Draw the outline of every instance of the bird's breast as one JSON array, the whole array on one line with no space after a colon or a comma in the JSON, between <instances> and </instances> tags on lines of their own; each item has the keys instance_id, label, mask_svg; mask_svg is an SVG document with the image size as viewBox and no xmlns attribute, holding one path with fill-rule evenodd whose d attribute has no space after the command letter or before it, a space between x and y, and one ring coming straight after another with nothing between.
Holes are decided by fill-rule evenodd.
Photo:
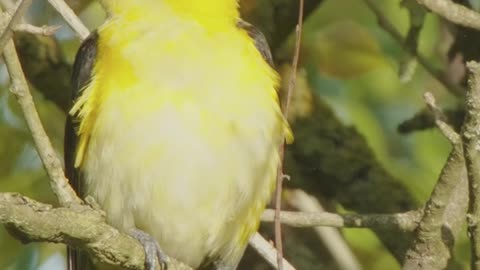
<instances>
[{"instance_id":1,"label":"bird's breast","mask_svg":"<svg viewBox=\"0 0 480 270\"><path fill-rule=\"evenodd\" d=\"M233 33L213 37L206 34L191 33L190 38L183 34L168 34L162 39L154 33L147 33L132 43L114 46L119 38L114 34L100 32L99 58L91 84L85 91L84 103L79 110L82 116L80 140L84 150L79 165L85 181L86 193L93 196L105 210L111 223L124 231L136 227L153 235L168 254L186 262L195 267L207 256L217 253L241 252L250 233L256 229L258 218L271 192L278 162L277 147L283 135L284 123L278 107L275 90L276 77L243 34Z\"/></svg>"}]
</instances>

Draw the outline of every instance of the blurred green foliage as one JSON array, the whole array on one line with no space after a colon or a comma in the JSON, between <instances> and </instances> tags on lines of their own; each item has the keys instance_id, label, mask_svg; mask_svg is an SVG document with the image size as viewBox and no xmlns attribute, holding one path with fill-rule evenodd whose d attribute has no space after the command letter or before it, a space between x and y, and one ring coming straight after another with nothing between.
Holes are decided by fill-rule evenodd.
<instances>
[{"instance_id":1,"label":"blurred green foliage","mask_svg":"<svg viewBox=\"0 0 480 270\"><path fill-rule=\"evenodd\" d=\"M449 151L449 145L436 130L418 132L408 136L398 134L396 128L403 121L409 118L423 107L422 95L425 90L432 91L442 105L455 105L455 100L446 90L419 66L410 81L403 83L398 78L398 63L403 54L401 47L379 27L373 15L360 0L325 0L317 11L309 17L304 26L304 33L301 62L313 90L329 103L344 123L353 125L363 134L376 154L378 159L393 175L402 180L416 198L423 203L429 194ZM33 146L31 139L17 105L7 90L5 69L0 69L0 78L3 82L0 92L0 192L18 192L43 202L55 203L44 172ZM6 234L4 229L0 227L0 269L19 270L36 269L52 255L63 251L64 247L59 245L35 244L24 246ZM398 263L385 250L374 234L364 229L343 229L343 233L365 269L399 269ZM446 51L442 44L441 26L437 17L428 15L420 37L419 49L431 62L440 67L444 64ZM59 154L62 150L64 115L54 104L44 98L34 90L35 100L43 122ZM376 1L388 19L405 34L408 27L408 12L400 7L398 0ZM30 15L36 23L60 23L60 20L44 1L38 1ZM62 40L67 58L72 60L78 43L68 30L63 30L57 35ZM80 16L91 28L99 24L103 16L97 4L85 10ZM457 257L466 267L468 260L468 243L463 238L458 244ZM289 55L292 45L291 41L275 54Z\"/></svg>"}]
</instances>

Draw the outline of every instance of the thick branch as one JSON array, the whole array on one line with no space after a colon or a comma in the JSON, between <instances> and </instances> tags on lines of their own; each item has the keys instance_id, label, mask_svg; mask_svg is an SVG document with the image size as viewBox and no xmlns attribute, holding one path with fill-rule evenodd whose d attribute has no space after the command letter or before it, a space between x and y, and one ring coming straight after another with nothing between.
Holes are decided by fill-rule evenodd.
<instances>
[{"instance_id":1,"label":"thick branch","mask_svg":"<svg viewBox=\"0 0 480 270\"><path fill-rule=\"evenodd\" d=\"M454 147L447 161L443 168L437 183L425 207L424 215L416 232L415 240L410 248L407 252L404 264L403 269L413 270L418 269L443 269L447 266L448 261L451 257L451 250L455 236L455 228L446 226L445 221L445 217L448 213L448 206L456 196L452 196L457 187L462 185L466 176L466 172L461 141L459 135L450 127L444 121L442 112L436 107L434 97L430 93L426 93L425 98L428 107L432 112L434 116L436 125L450 141ZM458 209L456 214L463 214L463 209Z\"/></svg>"},{"instance_id":2,"label":"thick branch","mask_svg":"<svg viewBox=\"0 0 480 270\"><path fill-rule=\"evenodd\" d=\"M450 21L456 24L480 30L480 15L479 13L464 6L453 2L449 0L417 0L418 3L425 6L433 12Z\"/></svg>"},{"instance_id":3,"label":"thick branch","mask_svg":"<svg viewBox=\"0 0 480 270\"><path fill-rule=\"evenodd\" d=\"M480 226L479 228L480 217L480 131L480 64L472 61L466 64L471 73L469 81L469 88L466 94L466 115L464 125L462 130L462 134L464 153L468 175L469 191L469 207L467 219L468 221L468 229L471 242L472 260L471 269L480 269Z\"/></svg>"},{"instance_id":4,"label":"thick branch","mask_svg":"<svg viewBox=\"0 0 480 270\"><path fill-rule=\"evenodd\" d=\"M86 250L102 262L121 266L127 269L136 270L144 270L144 250L139 242L126 234L122 233L106 223L102 212L85 205L79 205L72 208L54 208L50 205L43 204L32 200L20 195L11 193L0 193L0 224L4 224L9 232L24 243L33 242L46 242L63 243L75 247L81 248ZM169 269L174 270L191 270L191 268L174 260L170 260Z\"/></svg>"}]
</instances>

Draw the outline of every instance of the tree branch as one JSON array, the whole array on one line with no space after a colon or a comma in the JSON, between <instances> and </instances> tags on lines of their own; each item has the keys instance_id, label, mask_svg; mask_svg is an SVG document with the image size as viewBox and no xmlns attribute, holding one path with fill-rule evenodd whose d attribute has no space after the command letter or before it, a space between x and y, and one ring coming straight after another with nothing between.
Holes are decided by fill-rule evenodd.
<instances>
[{"instance_id":1,"label":"tree branch","mask_svg":"<svg viewBox=\"0 0 480 270\"><path fill-rule=\"evenodd\" d=\"M430 111L433 115L434 121L436 126L449 141L453 146L460 145L461 141L460 135L456 132L454 128L449 125L446 121L447 118L443 112L437 107L435 99L432 93L426 92L424 95L424 99L427 106Z\"/></svg>"},{"instance_id":2,"label":"tree branch","mask_svg":"<svg viewBox=\"0 0 480 270\"><path fill-rule=\"evenodd\" d=\"M48 1L57 11L64 19L68 24L80 38L82 41L86 39L90 33L88 29L86 27L76 15L74 12L64 1L60 0L48 0Z\"/></svg>"},{"instance_id":3,"label":"tree branch","mask_svg":"<svg viewBox=\"0 0 480 270\"><path fill-rule=\"evenodd\" d=\"M468 231L471 242L471 269L480 269L480 193L480 118L480 64L472 61L467 63L467 67L471 73L469 81L469 88L466 94L466 112L465 121L462 130L462 134L464 153L468 175L469 191L469 206L467 218Z\"/></svg>"},{"instance_id":4,"label":"tree branch","mask_svg":"<svg viewBox=\"0 0 480 270\"><path fill-rule=\"evenodd\" d=\"M280 220L282 224L294 227L313 227L320 226L352 228L377 228L403 231L405 232L414 231L417 227L423 214L423 210L416 210L402 213L390 214L340 214L325 212L302 212L282 211L280 214ZM262 216L262 221L267 222L274 222L274 210L270 209L266 209Z\"/></svg>"},{"instance_id":5,"label":"tree branch","mask_svg":"<svg viewBox=\"0 0 480 270\"><path fill-rule=\"evenodd\" d=\"M427 269L445 269L451 256L452 241L448 241L455 235L445 224L445 217L448 209L449 201L451 203L454 192L456 187L462 185L462 179L466 177L466 172L461 141L459 135L443 121L442 114L436 106L433 95L427 93L425 97L428 108L432 110L437 126L452 143L453 148L435 186L433 191L425 207L424 215L416 232L415 240L406 254L406 258L403 267L404 270ZM463 210L458 213L462 214Z\"/></svg>"},{"instance_id":6,"label":"tree branch","mask_svg":"<svg viewBox=\"0 0 480 270\"><path fill-rule=\"evenodd\" d=\"M55 26L49 26L45 25L39 27L34 25L28 24L18 24L13 28L15 32L26 32L31 34L35 34L49 36L54 34L61 26L53 25Z\"/></svg>"},{"instance_id":7,"label":"tree branch","mask_svg":"<svg viewBox=\"0 0 480 270\"><path fill-rule=\"evenodd\" d=\"M315 227L313 229L318 237L324 245L327 251L333 259L339 270L359 270L362 268L357 258L343 236L337 228L329 227ZM289 192L287 199L289 205L300 211L307 212L315 212L319 213L324 211L324 208L316 198L308 194L304 191L298 189Z\"/></svg>"},{"instance_id":8,"label":"tree branch","mask_svg":"<svg viewBox=\"0 0 480 270\"><path fill-rule=\"evenodd\" d=\"M0 54L2 53L3 49L7 43L11 39L14 30L14 26L18 24L27 10L31 4L33 0L23 0L18 2L18 4L13 12L13 15L8 14L8 12L2 14L2 22L3 20L2 26L0 30L1 33L0 38ZM1 12L1 7L0 10Z\"/></svg>"},{"instance_id":9,"label":"tree branch","mask_svg":"<svg viewBox=\"0 0 480 270\"><path fill-rule=\"evenodd\" d=\"M278 166L277 173L275 196L275 219L274 223L275 237L275 242L277 250L277 262L279 270L283 270L283 250L281 229L280 218L282 195L283 180L285 176L283 172L283 166L285 154L285 139L283 139L279 148L280 162ZM291 65L292 65L287 91L282 101L281 108L284 118L287 119L288 117L290 104L293 92L295 90L297 70L299 60L301 44L304 10L304 0L299 0L298 18L295 30L296 37L295 44L295 50Z\"/></svg>"},{"instance_id":10,"label":"tree branch","mask_svg":"<svg viewBox=\"0 0 480 270\"><path fill-rule=\"evenodd\" d=\"M54 208L50 205L40 203L18 194L10 193L0 193L0 224L4 224L11 234L24 243L33 242L47 242L62 243L86 250L102 262L114 265L118 265L132 270L143 269L144 256L143 247L136 240L112 227L106 223L104 213L100 210L87 205L77 205L73 207ZM402 230L413 230L420 217L421 211L414 211L401 214L385 215L340 215L329 213L313 213L281 212L281 219L283 224L299 227L315 226L356 227L375 227L394 228L398 227ZM190 269L189 267L172 259L168 269ZM263 219L272 222L274 210L266 210ZM256 248L261 242L252 238L250 242ZM284 262L288 270L289 264Z\"/></svg>"},{"instance_id":11,"label":"tree branch","mask_svg":"<svg viewBox=\"0 0 480 270\"><path fill-rule=\"evenodd\" d=\"M480 30L480 15L479 13L464 6L453 2L449 0L417 0L418 3L424 6L433 12L450 21L456 24L463 26Z\"/></svg>"},{"instance_id":12,"label":"tree branch","mask_svg":"<svg viewBox=\"0 0 480 270\"><path fill-rule=\"evenodd\" d=\"M278 259L277 261L278 256L277 255L278 253L275 247L274 247L257 232L252 237L249 241L250 246L256 250L268 263L271 266L276 269L278 269ZM286 270L295 270L295 269L289 262L282 258L282 263L285 269Z\"/></svg>"},{"instance_id":13,"label":"tree branch","mask_svg":"<svg viewBox=\"0 0 480 270\"><path fill-rule=\"evenodd\" d=\"M75 247L85 249L101 262L120 266L132 270L143 270L145 257L143 248L139 242L130 236L119 231L105 222L104 213L87 205L79 205L67 208L54 208L50 205L37 202L18 194L10 193L0 193L0 224L4 224L8 231L15 237L24 243L35 242L46 242L63 243ZM169 263L169 269L176 270L191 270L191 268L170 258Z\"/></svg>"},{"instance_id":14,"label":"tree branch","mask_svg":"<svg viewBox=\"0 0 480 270\"><path fill-rule=\"evenodd\" d=\"M33 99L29 91L27 82L22 70L15 48L13 41L11 39L7 44L4 50L4 57L11 80L11 91L16 98L22 110L29 129L35 142L35 146L50 179L50 185L58 200L62 206L66 206L74 204L80 204L81 200L77 197L75 192L68 183L62 168L62 164L53 148L49 139L42 125L34 104Z\"/></svg>"}]
</instances>

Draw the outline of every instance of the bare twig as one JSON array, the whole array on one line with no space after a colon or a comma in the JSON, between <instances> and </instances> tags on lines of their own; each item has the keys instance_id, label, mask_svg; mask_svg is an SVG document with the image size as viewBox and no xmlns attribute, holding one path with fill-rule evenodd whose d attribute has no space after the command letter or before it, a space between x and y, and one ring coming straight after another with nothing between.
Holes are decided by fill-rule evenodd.
<instances>
[{"instance_id":1,"label":"bare twig","mask_svg":"<svg viewBox=\"0 0 480 270\"><path fill-rule=\"evenodd\" d=\"M15 32L27 32L27 33L43 35L48 36L55 34L56 31L62 27L56 25L52 26L36 26L34 25L21 23L14 26L14 28L13 28Z\"/></svg>"},{"instance_id":2,"label":"bare twig","mask_svg":"<svg viewBox=\"0 0 480 270\"><path fill-rule=\"evenodd\" d=\"M283 180L286 177L283 173L283 165L285 146L284 140L283 139L279 150L280 156L280 163L277 172L277 176L275 196L275 220L274 224L275 230L275 243L277 251L277 264L279 270L283 270L283 250L281 228L280 218L281 204L281 199ZM282 111L286 120L287 118L291 97L295 87L296 75L298 65L301 43L303 20L304 0L299 0L299 9L298 22L296 26L296 38L295 51L292 63L292 69L288 87L285 99L282 103Z\"/></svg>"},{"instance_id":3,"label":"bare twig","mask_svg":"<svg viewBox=\"0 0 480 270\"><path fill-rule=\"evenodd\" d=\"M116 265L132 270L144 270L144 249L138 241L107 224L103 212L92 208L86 204L73 208L54 208L50 205L37 202L20 195L11 193L0 193L0 224L4 224L10 234L25 243L34 242L46 242L63 243L75 247L84 249L95 256L99 261L109 264ZM191 268L170 258L168 268L174 270L192 270Z\"/></svg>"},{"instance_id":4,"label":"bare twig","mask_svg":"<svg viewBox=\"0 0 480 270\"><path fill-rule=\"evenodd\" d=\"M86 39L89 35L90 33L88 29L87 28L76 15L70 7L62 0L48 0L48 1L57 11L80 38L82 41Z\"/></svg>"},{"instance_id":5,"label":"bare twig","mask_svg":"<svg viewBox=\"0 0 480 270\"><path fill-rule=\"evenodd\" d=\"M449 80L447 76L442 71L437 69L422 55L416 51L413 51L411 47L404 47L405 39L402 35L397 29L388 19L382 12L378 7L373 0L363 0L366 4L375 15L378 21L379 26L383 28L386 32L390 34L395 41L403 48L410 51L409 52L416 57L418 61L425 69L429 73L437 80L444 85L447 90L452 94L456 96L463 96L464 92L464 89Z\"/></svg>"},{"instance_id":6,"label":"bare twig","mask_svg":"<svg viewBox=\"0 0 480 270\"><path fill-rule=\"evenodd\" d=\"M423 108L410 118L398 125L397 131L402 134L406 134L414 132L419 131L425 130L433 128L437 126L436 120L433 114L431 109L427 108ZM444 122L449 124L455 131L459 131L463 122L465 111L462 105L462 107L451 109L441 109L445 117Z\"/></svg>"},{"instance_id":7,"label":"bare twig","mask_svg":"<svg viewBox=\"0 0 480 270\"><path fill-rule=\"evenodd\" d=\"M462 130L462 135L465 160L468 174L469 190L469 206L467 218L468 230L471 243L471 269L480 270L480 193L480 117L480 64L472 61L467 63L467 67L471 74L469 80L469 88L466 94L466 110L465 121Z\"/></svg>"},{"instance_id":8,"label":"bare twig","mask_svg":"<svg viewBox=\"0 0 480 270\"><path fill-rule=\"evenodd\" d=\"M327 227L315 227L314 230L336 263L339 269L344 270L357 270L361 269L360 264L343 237L342 237L337 228ZM300 190L296 190L288 194L288 204L301 211L310 212L324 212L323 208L320 204L317 199Z\"/></svg>"},{"instance_id":9,"label":"bare twig","mask_svg":"<svg viewBox=\"0 0 480 270\"><path fill-rule=\"evenodd\" d=\"M295 227L312 227L321 226L351 228L375 228L387 230L395 230L409 232L414 231L417 227L423 214L423 210L416 210L403 213L389 214L339 214L327 212L304 212L281 211L280 218L280 222L284 225ZM262 216L262 222L274 222L274 209L266 209Z\"/></svg>"},{"instance_id":10,"label":"bare twig","mask_svg":"<svg viewBox=\"0 0 480 270\"><path fill-rule=\"evenodd\" d=\"M480 30L480 15L479 13L464 6L453 2L449 0L417 0L418 3L425 6L433 12L450 21L456 24L475 29Z\"/></svg>"},{"instance_id":11,"label":"bare twig","mask_svg":"<svg viewBox=\"0 0 480 270\"><path fill-rule=\"evenodd\" d=\"M422 7L414 0L402 0L401 5L408 10L410 23L407 35L406 36L404 45L407 49L404 52L399 61L399 78L401 82L405 83L411 80L416 69L417 65L417 61L415 56L417 53L418 44L420 33L424 23L424 19L426 14L426 10ZM413 54L410 52L415 52Z\"/></svg>"},{"instance_id":12,"label":"bare twig","mask_svg":"<svg viewBox=\"0 0 480 270\"><path fill-rule=\"evenodd\" d=\"M441 110L437 107L436 103L435 98L431 92L425 92L424 95L424 99L426 103L428 108L432 113L434 117L435 124L445 137L449 140L452 145L458 145L461 141L460 136L446 121L447 118Z\"/></svg>"},{"instance_id":13,"label":"bare twig","mask_svg":"<svg viewBox=\"0 0 480 270\"><path fill-rule=\"evenodd\" d=\"M276 269L278 269L278 262L276 261L277 255L276 249L266 240L257 232L253 236L249 241L250 246L252 246L270 265ZM284 259L283 260L283 264L286 270L295 270L295 269L289 262Z\"/></svg>"},{"instance_id":14,"label":"bare twig","mask_svg":"<svg viewBox=\"0 0 480 270\"><path fill-rule=\"evenodd\" d=\"M12 15L8 14L8 12L2 14L3 25L1 27L0 32L1 30L0 41L0 54L2 53L3 49L12 36L13 34L14 25L18 24L27 10L31 4L33 0L22 0L17 2L18 3Z\"/></svg>"},{"instance_id":15,"label":"bare twig","mask_svg":"<svg viewBox=\"0 0 480 270\"><path fill-rule=\"evenodd\" d=\"M48 174L50 179L50 185L57 198L62 206L66 206L74 204L80 204L81 200L76 195L74 191L69 184L62 169L62 164L55 152L47 135L42 125L34 104L33 99L29 91L27 82L23 72L12 40L10 40L5 47L4 52L4 58L11 80L11 91L17 99L21 107L29 129L32 135L37 151Z\"/></svg>"}]
</instances>

